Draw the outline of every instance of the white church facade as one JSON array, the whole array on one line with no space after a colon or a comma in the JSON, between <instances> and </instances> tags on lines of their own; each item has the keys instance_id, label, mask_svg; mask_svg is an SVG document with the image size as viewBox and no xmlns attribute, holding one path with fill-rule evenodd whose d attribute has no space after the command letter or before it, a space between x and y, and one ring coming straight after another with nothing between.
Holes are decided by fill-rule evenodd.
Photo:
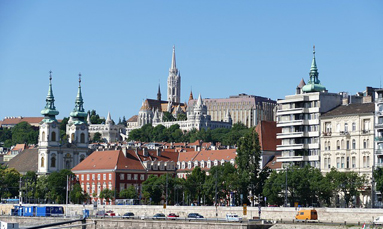
<instances>
[{"instance_id":1,"label":"white church facade","mask_svg":"<svg viewBox=\"0 0 383 229\"><path fill-rule=\"evenodd\" d=\"M38 169L37 174L42 175L48 174L65 169L70 169L78 164L88 156L90 152L88 148L89 140L88 125L86 120L87 114L83 107L83 100L81 90L81 77L79 80L79 84L77 96L75 102L75 107L70 114L70 118L66 127L66 133L69 141L63 142L60 136L59 124L56 117L59 113L54 104L54 99L52 87L52 77L50 74L50 80L48 94L46 100L46 106L41 112L44 117L40 124L39 130L38 149Z\"/></svg>"}]
</instances>

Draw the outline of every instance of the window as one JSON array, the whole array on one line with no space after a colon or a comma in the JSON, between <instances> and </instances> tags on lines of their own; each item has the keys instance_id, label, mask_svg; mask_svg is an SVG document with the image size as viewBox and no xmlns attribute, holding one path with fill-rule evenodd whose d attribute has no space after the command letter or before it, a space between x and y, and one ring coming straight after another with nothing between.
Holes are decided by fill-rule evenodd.
<instances>
[{"instance_id":1,"label":"window","mask_svg":"<svg viewBox=\"0 0 383 229\"><path fill-rule=\"evenodd\" d=\"M331 158L328 158L328 168L331 168Z\"/></svg>"},{"instance_id":2,"label":"window","mask_svg":"<svg viewBox=\"0 0 383 229\"><path fill-rule=\"evenodd\" d=\"M80 138L80 143L85 143L85 134L83 133L81 133Z\"/></svg>"},{"instance_id":3,"label":"window","mask_svg":"<svg viewBox=\"0 0 383 229\"><path fill-rule=\"evenodd\" d=\"M145 178L144 174L141 174L140 176L140 180L144 180Z\"/></svg>"},{"instance_id":4,"label":"window","mask_svg":"<svg viewBox=\"0 0 383 229\"><path fill-rule=\"evenodd\" d=\"M103 180L106 180L106 174L103 174Z\"/></svg>"},{"instance_id":5,"label":"window","mask_svg":"<svg viewBox=\"0 0 383 229\"><path fill-rule=\"evenodd\" d=\"M340 150L340 141L338 139L336 145L337 143L337 150Z\"/></svg>"},{"instance_id":6,"label":"window","mask_svg":"<svg viewBox=\"0 0 383 229\"><path fill-rule=\"evenodd\" d=\"M84 179L84 175L82 173L81 178L82 182Z\"/></svg>"},{"instance_id":7,"label":"window","mask_svg":"<svg viewBox=\"0 0 383 229\"><path fill-rule=\"evenodd\" d=\"M363 140L363 148L366 149L367 147L367 141L365 140Z\"/></svg>"},{"instance_id":8,"label":"window","mask_svg":"<svg viewBox=\"0 0 383 229\"><path fill-rule=\"evenodd\" d=\"M130 180L131 180L131 174L127 174L127 179Z\"/></svg>"},{"instance_id":9,"label":"window","mask_svg":"<svg viewBox=\"0 0 383 229\"><path fill-rule=\"evenodd\" d=\"M51 134L51 141L56 141L56 132L53 131Z\"/></svg>"},{"instance_id":10,"label":"window","mask_svg":"<svg viewBox=\"0 0 383 229\"><path fill-rule=\"evenodd\" d=\"M42 168L45 167L44 161L44 157L41 157L41 166Z\"/></svg>"},{"instance_id":11,"label":"window","mask_svg":"<svg viewBox=\"0 0 383 229\"><path fill-rule=\"evenodd\" d=\"M109 180L112 180L112 174L109 174Z\"/></svg>"},{"instance_id":12,"label":"window","mask_svg":"<svg viewBox=\"0 0 383 229\"><path fill-rule=\"evenodd\" d=\"M88 181L90 177L90 175L89 174L86 175L87 179Z\"/></svg>"},{"instance_id":13,"label":"window","mask_svg":"<svg viewBox=\"0 0 383 229\"><path fill-rule=\"evenodd\" d=\"M350 163L349 165L350 161L350 158L348 157L347 156L346 167L347 168L351 167L350 166Z\"/></svg>"},{"instance_id":14,"label":"window","mask_svg":"<svg viewBox=\"0 0 383 229\"><path fill-rule=\"evenodd\" d=\"M340 168L340 158L338 156L336 159L337 164L337 168Z\"/></svg>"},{"instance_id":15,"label":"window","mask_svg":"<svg viewBox=\"0 0 383 229\"><path fill-rule=\"evenodd\" d=\"M354 155L352 158L352 168L356 168L356 158Z\"/></svg>"},{"instance_id":16,"label":"window","mask_svg":"<svg viewBox=\"0 0 383 229\"><path fill-rule=\"evenodd\" d=\"M345 123L344 126L344 131L347 132L348 132L348 123Z\"/></svg>"},{"instance_id":17,"label":"window","mask_svg":"<svg viewBox=\"0 0 383 229\"><path fill-rule=\"evenodd\" d=\"M352 149L354 149L355 151L356 147L356 141L354 138L352 141Z\"/></svg>"},{"instance_id":18,"label":"window","mask_svg":"<svg viewBox=\"0 0 383 229\"><path fill-rule=\"evenodd\" d=\"M350 141L348 139L346 142L346 149L349 150L350 148Z\"/></svg>"},{"instance_id":19,"label":"window","mask_svg":"<svg viewBox=\"0 0 383 229\"><path fill-rule=\"evenodd\" d=\"M134 174L134 180L138 180L138 174Z\"/></svg>"},{"instance_id":20,"label":"window","mask_svg":"<svg viewBox=\"0 0 383 229\"><path fill-rule=\"evenodd\" d=\"M45 132L43 130L42 134L42 138L41 141L46 141L45 136Z\"/></svg>"},{"instance_id":21,"label":"window","mask_svg":"<svg viewBox=\"0 0 383 229\"><path fill-rule=\"evenodd\" d=\"M53 157L51 159L51 167L56 167L56 159L57 158Z\"/></svg>"},{"instance_id":22,"label":"window","mask_svg":"<svg viewBox=\"0 0 383 229\"><path fill-rule=\"evenodd\" d=\"M124 180L125 175L124 177L124 175L126 174L120 174L120 180Z\"/></svg>"},{"instance_id":23,"label":"window","mask_svg":"<svg viewBox=\"0 0 383 229\"><path fill-rule=\"evenodd\" d=\"M340 124L338 123L336 127L337 128L337 132L340 132Z\"/></svg>"},{"instance_id":24,"label":"window","mask_svg":"<svg viewBox=\"0 0 383 229\"><path fill-rule=\"evenodd\" d=\"M370 158L371 157L367 156L366 163L367 168L370 167Z\"/></svg>"},{"instance_id":25,"label":"window","mask_svg":"<svg viewBox=\"0 0 383 229\"><path fill-rule=\"evenodd\" d=\"M354 121L352 124L352 131L356 131L356 123Z\"/></svg>"},{"instance_id":26,"label":"window","mask_svg":"<svg viewBox=\"0 0 383 229\"><path fill-rule=\"evenodd\" d=\"M101 180L101 174L98 174L97 177L98 180Z\"/></svg>"},{"instance_id":27,"label":"window","mask_svg":"<svg viewBox=\"0 0 383 229\"><path fill-rule=\"evenodd\" d=\"M368 119L364 119L366 120L363 120L364 125L364 129L365 131L369 131L370 127L370 120Z\"/></svg>"},{"instance_id":28,"label":"window","mask_svg":"<svg viewBox=\"0 0 383 229\"><path fill-rule=\"evenodd\" d=\"M345 158L343 157L341 157L341 168L344 168Z\"/></svg>"},{"instance_id":29,"label":"window","mask_svg":"<svg viewBox=\"0 0 383 229\"><path fill-rule=\"evenodd\" d=\"M345 149L344 140L341 140L341 149Z\"/></svg>"}]
</instances>

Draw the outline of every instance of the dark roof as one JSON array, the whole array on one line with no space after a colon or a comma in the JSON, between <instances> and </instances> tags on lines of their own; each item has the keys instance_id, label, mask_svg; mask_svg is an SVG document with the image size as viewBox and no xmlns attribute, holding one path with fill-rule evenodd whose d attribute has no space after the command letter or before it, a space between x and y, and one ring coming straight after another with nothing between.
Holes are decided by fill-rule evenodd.
<instances>
[{"instance_id":1,"label":"dark roof","mask_svg":"<svg viewBox=\"0 0 383 229\"><path fill-rule=\"evenodd\" d=\"M137 122L138 118L138 115L135 115L133 116L126 121L128 122Z\"/></svg>"},{"instance_id":2,"label":"dark roof","mask_svg":"<svg viewBox=\"0 0 383 229\"><path fill-rule=\"evenodd\" d=\"M276 151L276 146L281 144L281 139L277 139L276 137L277 133L282 133L281 128L276 126L276 122L272 121L262 121L260 122L259 122L255 129L258 134L259 138L259 142L261 147L261 150L266 151Z\"/></svg>"},{"instance_id":3,"label":"dark roof","mask_svg":"<svg viewBox=\"0 0 383 229\"><path fill-rule=\"evenodd\" d=\"M340 116L344 115L357 114L364 114L373 113L375 110L375 104L373 103L363 103L361 104L354 104L342 105L335 108L334 109L322 114L321 117Z\"/></svg>"},{"instance_id":4,"label":"dark roof","mask_svg":"<svg viewBox=\"0 0 383 229\"><path fill-rule=\"evenodd\" d=\"M21 152L13 158L8 162L5 164L10 168L14 168L19 172L23 174L29 171L32 171L37 172L38 168L38 148L34 148L32 149L27 149Z\"/></svg>"}]
</instances>

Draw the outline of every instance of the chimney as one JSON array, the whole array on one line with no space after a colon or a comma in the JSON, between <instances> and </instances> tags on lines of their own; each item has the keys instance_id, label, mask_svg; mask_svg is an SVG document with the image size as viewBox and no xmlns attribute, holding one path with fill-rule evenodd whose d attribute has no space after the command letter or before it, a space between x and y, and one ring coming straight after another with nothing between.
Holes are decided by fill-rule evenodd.
<instances>
[{"instance_id":1,"label":"chimney","mask_svg":"<svg viewBox=\"0 0 383 229\"><path fill-rule=\"evenodd\" d=\"M158 157L162 156L161 155L161 149L159 147L156 151Z\"/></svg>"},{"instance_id":2,"label":"chimney","mask_svg":"<svg viewBox=\"0 0 383 229\"><path fill-rule=\"evenodd\" d=\"M122 148L122 151L125 157L127 156L127 149L124 145Z\"/></svg>"}]
</instances>

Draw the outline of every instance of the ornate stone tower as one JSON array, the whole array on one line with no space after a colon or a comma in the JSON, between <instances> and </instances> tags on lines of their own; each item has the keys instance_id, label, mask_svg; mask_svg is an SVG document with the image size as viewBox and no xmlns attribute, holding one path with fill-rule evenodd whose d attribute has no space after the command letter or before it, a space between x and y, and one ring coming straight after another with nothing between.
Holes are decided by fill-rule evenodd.
<instances>
[{"instance_id":1,"label":"ornate stone tower","mask_svg":"<svg viewBox=\"0 0 383 229\"><path fill-rule=\"evenodd\" d=\"M180 103L180 98L181 82L181 78L180 73L176 67L175 51L175 47L173 45L173 51L171 68L169 69L168 84L168 101L172 103Z\"/></svg>"},{"instance_id":2,"label":"ornate stone tower","mask_svg":"<svg viewBox=\"0 0 383 229\"><path fill-rule=\"evenodd\" d=\"M83 107L83 100L81 90L81 74L79 74L79 83L77 96L75 102L75 107L71 113L70 114L70 118L66 127L67 131L68 139L69 143L75 144L77 147L86 148L88 147L89 140L88 125L87 120L86 122L87 114Z\"/></svg>"},{"instance_id":3,"label":"ornate stone tower","mask_svg":"<svg viewBox=\"0 0 383 229\"><path fill-rule=\"evenodd\" d=\"M60 113L56 109L54 103L55 100L53 95L52 84L52 72L50 71L49 83L49 87L48 92L46 99L46 104L45 108L41 112L41 114L44 115L44 119L40 123L39 131L39 135L38 166L38 173L47 173L49 170L49 165L48 160L51 158L52 154L58 153L50 150L60 145L60 135L59 124L55 117ZM55 164L55 159L53 159L53 160Z\"/></svg>"}]
</instances>

